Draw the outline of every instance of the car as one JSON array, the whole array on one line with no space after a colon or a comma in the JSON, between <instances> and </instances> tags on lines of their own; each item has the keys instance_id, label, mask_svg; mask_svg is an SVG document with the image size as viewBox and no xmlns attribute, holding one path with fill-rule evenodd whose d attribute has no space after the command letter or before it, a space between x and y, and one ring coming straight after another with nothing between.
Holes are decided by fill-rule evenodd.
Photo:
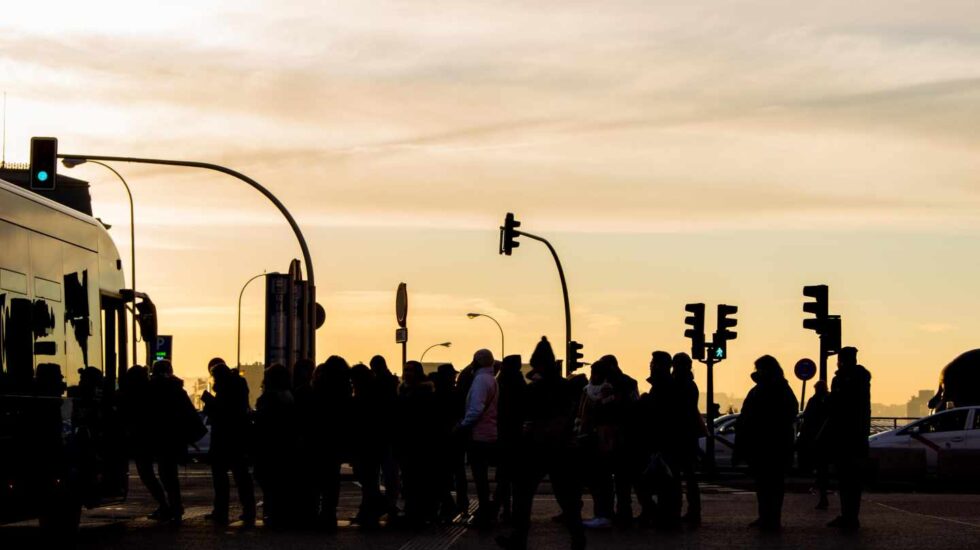
<instances>
[{"instance_id":1,"label":"car","mask_svg":"<svg viewBox=\"0 0 980 550\"><path fill-rule=\"evenodd\" d=\"M715 460L715 464L720 467L733 467L732 458L735 445L736 426L739 413L734 413L721 416L715 419L715 443L714 448ZM706 437L702 437L698 440L702 459L705 455L706 451ZM800 426L803 418L802 413L797 416L794 434L798 435ZM794 462L796 457L794 452Z\"/></svg>"},{"instance_id":2,"label":"car","mask_svg":"<svg viewBox=\"0 0 980 550\"><path fill-rule=\"evenodd\" d=\"M715 460L715 464L722 467L728 467L732 465L732 458L734 447L736 421L738 417L738 413L722 415L714 420L715 431L715 443L714 448ZM700 437L699 442L700 451L703 458L706 452L706 437Z\"/></svg>"},{"instance_id":3,"label":"car","mask_svg":"<svg viewBox=\"0 0 980 550\"><path fill-rule=\"evenodd\" d=\"M206 434L201 439L195 443L188 445L188 458L196 462L204 461L207 457L210 448L211 434L211 427L206 415L200 410L198 413L201 420L204 424L207 430Z\"/></svg>"},{"instance_id":4,"label":"car","mask_svg":"<svg viewBox=\"0 0 980 550\"><path fill-rule=\"evenodd\" d=\"M906 426L870 436L869 441L870 455L879 478L901 479L910 481L925 478L980 480L980 476L975 465L980 463L980 405L950 409L927 416Z\"/></svg>"}]
</instances>

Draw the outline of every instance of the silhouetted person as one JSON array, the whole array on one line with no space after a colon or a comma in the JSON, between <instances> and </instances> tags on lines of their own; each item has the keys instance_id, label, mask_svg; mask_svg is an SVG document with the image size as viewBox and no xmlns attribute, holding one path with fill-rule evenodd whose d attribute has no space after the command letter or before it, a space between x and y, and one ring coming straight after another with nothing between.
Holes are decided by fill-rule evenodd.
<instances>
[{"instance_id":1,"label":"silhouetted person","mask_svg":"<svg viewBox=\"0 0 980 550\"><path fill-rule=\"evenodd\" d=\"M928 402L928 408L939 412L950 408L980 405L980 349L974 349L961 354L943 368L941 372L940 383L936 393Z\"/></svg>"},{"instance_id":2,"label":"silhouetted person","mask_svg":"<svg viewBox=\"0 0 980 550\"><path fill-rule=\"evenodd\" d=\"M871 375L865 368L857 363L857 348L845 347L838 352L838 368L832 381L829 398L829 419L826 432L828 450L837 470L842 514L827 525L850 530L858 529L862 487L862 471L868 455L868 439L870 432L870 389Z\"/></svg>"},{"instance_id":3,"label":"silhouetted person","mask_svg":"<svg viewBox=\"0 0 980 550\"><path fill-rule=\"evenodd\" d=\"M192 431L197 429L201 422L183 387L183 381L173 375L172 364L166 360L159 360L154 363L147 390L147 425L150 435L150 449L156 462L160 479L167 498L167 508L161 508L150 514L151 519L179 522L184 514L178 475L178 466L186 457L187 445L200 437Z\"/></svg>"},{"instance_id":4,"label":"silhouetted person","mask_svg":"<svg viewBox=\"0 0 980 550\"><path fill-rule=\"evenodd\" d=\"M828 507L828 463L826 451L818 444L817 437L825 427L829 414L829 395L826 382L819 380L814 384L814 395L807 401L797 441L798 454L800 467L807 471L816 471L815 482L819 497L816 509L825 511Z\"/></svg>"},{"instance_id":5,"label":"silhouetted person","mask_svg":"<svg viewBox=\"0 0 980 550\"><path fill-rule=\"evenodd\" d=\"M311 527L318 519L319 505L317 493L317 484L308 481L316 478L317 468L323 467L316 462L317 414L317 403L312 384L312 380L316 365L311 359L300 359L293 366L292 392L296 408L297 424L297 460L296 467L303 479L295 486L293 507L297 524Z\"/></svg>"},{"instance_id":6,"label":"silhouetted person","mask_svg":"<svg viewBox=\"0 0 980 550\"><path fill-rule=\"evenodd\" d=\"M453 445L450 451L451 466L455 489L457 507L463 517L469 517L469 508L468 485L466 466L467 439L455 433L452 441ZM466 401L475 376L475 368L472 362L458 373L455 388L455 410L454 417L457 423L462 419L466 412Z\"/></svg>"},{"instance_id":7,"label":"silhouetted person","mask_svg":"<svg viewBox=\"0 0 980 550\"><path fill-rule=\"evenodd\" d=\"M687 501L687 513L682 519L691 525L699 525L701 521L701 498L696 472L696 465L699 448L699 439L707 435L699 408L699 390L694 380L691 357L685 353L676 353L672 360L672 375L676 393L679 437L678 472L684 479Z\"/></svg>"},{"instance_id":8,"label":"silhouetted person","mask_svg":"<svg viewBox=\"0 0 980 550\"><path fill-rule=\"evenodd\" d=\"M521 355L510 355L503 358L502 365L497 377L499 395L497 423L498 437L498 463L496 473L496 490L494 500L501 508L501 519L505 522L509 522L512 516L512 501L514 485L514 473L520 462L519 448L525 414L526 382L521 369Z\"/></svg>"},{"instance_id":9,"label":"silhouetted person","mask_svg":"<svg viewBox=\"0 0 980 550\"><path fill-rule=\"evenodd\" d=\"M433 489L438 487L438 479L430 451L436 440L438 431L433 384L426 379L421 363L409 360L405 366L399 392L397 413L399 441L397 454L402 468L403 491L405 503L404 520L408 527L421 527L434 520L436 515L437 493Z\"/></svg>"},{"instance_id":10,"label":"silhouetted person","mask_svg":"<svg viewBox=\"0 0 980 550\"><path fill-rule=\"evenodd\" d=\"M604 404L601 425L612 434L608 437L613 443L612 463L614 476L615 504L615 521L620 525L629 526L633 520L632 503L632 489L635 480L633 473L629 424L639 397L638 385L636 380L621 371L617 358L613 355L606 355L599 359L607 365L607 379L613 387L613 399Z\"/></svg>"},{"instance_id":11,"label":"silhouetted person","mask_svg":"<svg viewBox=\"0 0 980 550\"><path fill-rule=\"evenodd\" d=\"M282 527L288 525L296 519L292 513L291 492L294 482L299 482L295 472L295 460L297 453L298 438L296 432L296 408L291 389L290 373L286 367L280 364L274 364L265 370L262 386L262 392L256 403L255 420L256 449L255 454L255 476L263 491L263 518L268 527Z\"/></svg>"},{"instance_id":12,"label":"silhouetted person","mask_svg":"<svg viewBox=\"0 0 980 550\"><path fill-rule=\"evenodd\" d=\"M478 525L486 526L493 522L497 513L496 508L490 499L489 466L494 454L498 435L497 430L497 409L499 392L494 370L494 357L488 349L480 349L473 356L474 377L466 399L464 415L457 429L466 436L467 444L467 453L477 493L479 506L475 519Z\"/></svg>"},{"instance_id":13,"label":"silhouetted person","mask_svg":"<svg viewBox=\"0 0 980 550\"><path fill-rule=\"evenodd\" d=\"M657 502L652 519L657 529L674 530L680 526L681 500L680 459L682 452L681 428L678 422L679 410L677 394L670 370L672 362L671 355L664 351L657 351L652 354L650 366L650 375L647 380L651 385L650 391L641 397L640 414L643 425L641 433L646 435L651 455L644 473L648 484L653 484L647 490L657 495ZM651 521L648 500L645 521Z\"/></svg>"},{"instance_id":14,"label":"silhouetted person","mask_svg":"<svg viewBox=\"0 0 980 550\"><path fill-rule=\"evenodd\" d=\"M247 452L250 427L250 411L247 382L228 367L221 358L213 358L207 366L213 379L213 395L206 390L202 395L205 414L211 427L211 440L208 455L210 460L214 492L213 509L206 518L220 525L228 524L229 520L229 497L230 489L228 477L229 471L233 476L242 510L240 518L246 526L254 524L256 515L254 489L248 463Z\"/></svg>"},{"instance_id":15,"label":"silhouetted person","mask_svg":"<svg viewBox=\"0 0 980 550\"><path fill-rule=\"evenodd\" d=\"M319 508L319 520L321 527L330 530L337 529L337 509L339 496L341 465L350 455L350 430L352 390L349 364L341 357L333 355L315 369L313 387L316 403L316 420L313 446L316 468L314 472L314 480Z\"/></svg>"},{"instance_id":16,"label":"silhouetted person","mask_svg":"<svg viewBox=\"0 0 980 550\"><path fill-rule=\"evenodd\" d=\"M8 447L4 447L4 453L21 455L21 460L8 461L4 466L24 478L39 481L45 494L41 498L54 502L63 496L49 480L63 478L68 475L70 464L65 460L66 456L63 440L62 397L67 388L59 365L52 363L40 363L37 367L34 383L33 394L39 399L30 399L26 414L14 425L7 424L5 428L8 435L14 433L13 441L20 441L24 447L12 453Z\"/></svg>"},{"instance_id":17,"label":"silhouetted person","mask_svg":"<svg viewBox=\"0 0 980 550\"><path fill-rule=\"evenodd\" d=\"M382 452L382 477L384 484L384 494L387 506L387 511L390 517L396 517L398 513L397 503L400 495L400 480L399 467L394 454L394 441L395 437L394 428L396 424L395 418L398 388L400 383L399 378L390 371L383 356L375 355L370 361L369 365L375 376L379 397L379 407L381 408L382 428L378 436L383 441L384 445Z\"/></svg>"},{"instance_id":18,"label":"silhouetted person","mask_svg":"<svg viewBox=\"0 0 980 550\"><path fill-rule=\"evenodd\" d=\"M374 375L366 365L358 364L350 369L353 392L351 417L352 427L352 465L355 477L361 486L361 503L353 522L365 527L373 527L378 525L379 518L386 513L385 500L381 492L379 483L384 443L378 436L384 420L380 415L379 398Z\"/></svg>"},{"instance_id":19,"label":"silhouetted person","mask_svg":"<svg viewBox=\"0 0 980 550\"><path fill-rule=\"evenodd\" d=\"M442 521L451 522L460 512L452 493L456 476L456 451L459 446L455 429L461 418L457 404L456 383L457 370L450 364L444 364L439 366L436 372L429 375L429 379L433 384L437 423L436 441L433 448L433 458L437 463L439 516ZM465 469L463 473L465 483Z\"/></svg>"},{"instance_id":20,"label":"silhouetted person","mask_svg":"<svg viewBox=\"0 0 980 550\"><path fill-rule=\"evenodd\" d=\"M585 479L593 498L593 518L584 522L584 526L591 528L611 528L614 512L614 488L613 475L614 431L616 427L605 410L607 405L615 400L613 385L609 380L607 363L600 359L591 365L588 383L581 394L577 416L577 436L584 467Z\"/></svg>"},{"instance_id":21,"label":"silhouetted person","mask_svg":"<svg viewBox=\"0 0 980 550\"><path fill-rule=\"evenodd\" d=\"M759 517L749 525L768 531L778 531L781 527L781 512L785 490L785 475L792 464L795 433L794 425L799 405L797 400L787 381L777 360L771 356L765 355L755 361L755 371L751 376L755 384L746 397L736 425L735 451L738 458L745 459L756 482Z\"/></svg>"},{"instance_id":22,"label":"silhouetted person","mask_svg":"<svg viewBox=\"0 0 980 550\"><path fill-rule=\"evenodd\" d=\"M508 537L499 536L496 540L501 547L511 550L525 550L527 545L534 494L545 475L549 475L555 497L561 509L562 519L571 536L570 549L577 550L585 548L586 542L581 516L582 492L578 477L576 458L573 449L574 442L573 425L581 389L576 390L562 375L549 342L542 337L530 359L532 369L528 376L531 381L527 388L524 428L520 445L521 462L515 473L515 488L513 518L513 533Z\"/></svg>"},{"instance_id":23,"label":"silhouetted person","mask_svg":"<svg viewBox=\"0 0 980 550\"><path fill-rule=\"evenodd\" d=\"M103 402L103 394L105 382L102 371L92 366L78 369L79 379L78 385L67 389L68 396L72 398L71 423L75 434L69 447L74 475L74 482L79 494L92 495L98 494L98 485L101 481L100 463L103 459L104 437L106 426L106 412ZM84 504L94 504L93 501Z\"/></svg>"},{"instance_id":24,"label":"silhouetted person","mask_svg":"<svg viewBox=\"0 0 980 550\"><path fill-rule=\"evenodd\" d=\"M145 366L135 365L127 370L120 381L119 410L128 447L128 451L134 462L140 479L157 504L157 511L169 509L164 490L153 468L153 450L152 440L154 435L147 425L147 419L152 416L149 407L148 388L150 379L148 370Z\"/></svg>"}]
</instances>

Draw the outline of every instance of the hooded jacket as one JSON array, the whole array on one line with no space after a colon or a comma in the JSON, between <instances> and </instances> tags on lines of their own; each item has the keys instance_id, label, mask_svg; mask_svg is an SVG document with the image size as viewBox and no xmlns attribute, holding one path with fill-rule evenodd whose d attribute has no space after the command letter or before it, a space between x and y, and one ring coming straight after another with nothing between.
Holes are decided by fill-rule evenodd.
<instances>
[{"instance_id":1,"label":"hooded jacket","mask_svg":"<svg viewBox=\"0 0 980 550\"><path fill-rule=\"evenodd\" d=\"M493 373L493 365L476 369L473 381L466 398L465 414L461 423L461 427L472 429L472 439L475 441L491 443L496 442L498 434L497 429L498 385Z\"/></svg>"}]
</instances>

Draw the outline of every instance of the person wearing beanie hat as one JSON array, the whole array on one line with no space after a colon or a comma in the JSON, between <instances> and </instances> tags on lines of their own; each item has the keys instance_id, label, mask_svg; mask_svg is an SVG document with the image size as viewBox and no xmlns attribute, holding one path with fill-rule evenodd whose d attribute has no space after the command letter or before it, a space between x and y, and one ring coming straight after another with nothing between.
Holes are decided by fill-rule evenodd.
<instances>
[{"instance_id":1,"label":"person wearing beanie hat","mask_svg":"<svg viewBox=\"0 0 980 550\"><path fill-rule=\"evenodd\" d=\"M499 546L508 550L526 550L534 495L539 484L546 475L550 478L556 499L561 509L561 517L570 534L572 550L585 549L586 541L581 515L582 505L582 491L574 445L573 424L580 394L572 389L570 382L561 376L551 345L543 336L530 359L532 370L528 377L531 381L526 390L524 432L516 452L519 457L515 473L513 513L512 518L513 531L511 535L497 537L496 541Z\"/></svg>"},{"instance_id":2,"label":"person wearing beanie hat","mask_svg":"<svg viewBox=\"0 0 980 550\"><path fill-rule=\"evenodd\" d=\"M555 355L550 343L545 336L542 336L530 358L530 363L532 370L527 376L530 380L533 376L547 377L560 376L560 370L557 366Z\"/></svg>"}]
</instances>

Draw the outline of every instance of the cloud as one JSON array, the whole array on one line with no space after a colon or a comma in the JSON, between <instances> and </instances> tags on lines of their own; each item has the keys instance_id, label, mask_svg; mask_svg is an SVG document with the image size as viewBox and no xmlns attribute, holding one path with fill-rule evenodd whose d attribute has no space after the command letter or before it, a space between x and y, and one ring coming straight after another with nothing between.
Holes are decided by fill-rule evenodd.
<instances>
[{"instance_id":1,"label":"cloud","mask_svg":"<svg viewBox=\"0 0 980 550\"><path fill-rule=\"evenodd\" d=\"M957 330L956 326L946 323L927 323L918 325L917 327L920 331L932 334L937 334L951 332Z\"/></svg>"}]
</instances>

